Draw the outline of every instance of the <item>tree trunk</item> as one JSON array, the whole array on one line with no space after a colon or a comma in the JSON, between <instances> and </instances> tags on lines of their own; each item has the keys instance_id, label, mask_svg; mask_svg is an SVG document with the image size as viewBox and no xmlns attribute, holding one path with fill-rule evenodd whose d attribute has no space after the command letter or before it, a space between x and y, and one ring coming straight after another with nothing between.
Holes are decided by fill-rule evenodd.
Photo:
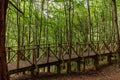
<instances>
[{"instance_id":1,"label":"tree trunk","mask_svg":"<svg viewBox=\"0 0 120 80\"><path fill-rule=\"evenodd\" d=\"M112 0L113 8L113 21L115 30L116 40L118 44L118 64L120 68L120 40L118 39L120 39L119 35L118 22L117 11L116 0Z\"/></svg>"},{"instance_id":2,"label":"tree trunk","mask_svg":"<svg viewBox=\"0 0 120 80\"><path fill-rule=\"evenodd\" d=\"M90 0L87 0L88 12L88 25L90 38L90 42L92 39L92 32L91 23L92 25L91 21L91 17L90 6ZM87 33L87 32L86 31L86 33ZM88 40L87 39L87 41L88 41Z\"/></svg>"},{"instance_id":3,"label":"tree trunk","mask_svg":"<svg viewBox=\"0 0 120 80\"><path fill-rule=\"evenodd\" d=\"M5 45L5 29L6 31L5 23L6 19L5 21L6 16L5 18L6 14L6 12L8 1L8 0L0 0L0 80L9 80L7 66L6 58Z\"/></svg>"}]
</instances>

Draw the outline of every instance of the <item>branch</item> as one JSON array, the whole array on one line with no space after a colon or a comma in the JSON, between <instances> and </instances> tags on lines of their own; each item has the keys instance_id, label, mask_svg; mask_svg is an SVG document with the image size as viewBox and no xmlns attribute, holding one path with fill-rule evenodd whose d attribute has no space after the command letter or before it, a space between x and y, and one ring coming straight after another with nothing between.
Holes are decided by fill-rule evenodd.
<instances>
[{"instance_id":1,"label":"branch","mask_svg":"<svg viewBox=\"0 0 120 80\"><path fill-rule=\"evenodd\" d=\"M21 10L16 7L10 0L9 2L16 10L22 14L24 14Z\"/></svg>"}]
</instances>

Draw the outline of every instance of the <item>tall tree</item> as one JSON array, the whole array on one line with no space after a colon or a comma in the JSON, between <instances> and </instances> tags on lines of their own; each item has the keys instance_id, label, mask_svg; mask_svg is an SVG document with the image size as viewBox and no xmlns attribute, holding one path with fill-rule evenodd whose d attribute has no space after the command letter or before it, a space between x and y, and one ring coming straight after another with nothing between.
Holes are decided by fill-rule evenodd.
<instances>
[{"instance_id":1,"label":"tall tree","mask_svg":"<svg viewBox=\"0 0 120 80\"><path fill-rule=\"evenodd\" d=\"M118 26L118 22L117 11L116 0L112 0L113 8L113 18L114 22L113 20L115 30L116 40L118 44L118 64L120 68L120 39Z\"/></svg>"},{"instance_id":2,"label":"tall tree","mask_svg":"<svg viewBox=\"0 0 120 80\"><path fill-rule=\"evenodd\" d=\"M90 35L90 42L91 40L92 35L91 32L92 34L91 23L91 18L90 5L90 0L87 0L88 12L88 25L90 29L89 31Z\"/></svg>"},{"instance_id":3,"label":"tall tree","mask_svg":"<svg viewBox=\"0 0 120 80\"><path fill-rule=\"evenodd\" d=\"M5 45L5 36L6 28L5 24L6 18L6 11L8 3L8 0L0 0L0 80L9 80L7 66L6 58Z\"/></svg>"}]
</instances>

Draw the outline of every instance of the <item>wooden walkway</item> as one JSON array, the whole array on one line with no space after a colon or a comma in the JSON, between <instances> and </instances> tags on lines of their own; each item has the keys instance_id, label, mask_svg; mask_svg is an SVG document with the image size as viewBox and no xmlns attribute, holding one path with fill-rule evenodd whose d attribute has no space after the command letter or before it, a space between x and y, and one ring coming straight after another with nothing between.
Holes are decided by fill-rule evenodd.
<instances>
[{"instance_id":1,"label":"wooden walkway","mask_svg":"<svg viewBox=\"0 0 120 80\"><path fill-rule=\"evenodd\" d=\"M77 55L73 49L72 48L72 52L71 55L66 53L59 58L58 57L54 55L55 56L44 57L40 57L36 58L34 57L31 59L27 59L21 60L23 59L17 59L17 61L12 61L8 63L8 68L9 74L13 74L21 72L30 71L32 71L37 68L48 67L53 65L58 66L58 70L60 66L60 64L64 63L73 62L79 62L78 66L79 64L79 68L81 63L80 61L81 59L86 58L92 58L94 60L94 64L95 66L99 65L99 57L103 56L107 56L107 59L110 63L114 54L115 56L116 54L116 50L112 51L112 50L105 49L100 51L100 53L98 53L93 50L85 50L82 52L81 50L80 55L78 52ZM50 51L46 51L49 52L50 54ZM62 53L65 52L64 50ZM36 54L31 55L33 56ZM35 50L34 48L33 50ZM58 72L60 72L59 70Z\"/></svg>"}]
</instances>

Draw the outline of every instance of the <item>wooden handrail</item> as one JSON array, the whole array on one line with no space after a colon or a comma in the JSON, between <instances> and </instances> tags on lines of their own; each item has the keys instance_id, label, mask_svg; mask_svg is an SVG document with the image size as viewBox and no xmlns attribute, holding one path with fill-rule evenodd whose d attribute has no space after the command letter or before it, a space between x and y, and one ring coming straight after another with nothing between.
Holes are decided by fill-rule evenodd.
<instances>
[{"instance_id":1,"label":"wooden handrail","mask_svg":"<svg viewBox=\"0 0 120 80\"><path fill-rule=\"evenodd\" d=\"M24 48L22 48L19 50L18 50L13 47L6 47L6 51L8 55L8 63L10 63L15 57L17 60L18 64L18 69L19 67L20 55L24 57L26 61L28 61L31 65L33 64L37 64L38 61L43 57L47 57L47 61L49 64L49 59L51 55L52 54L56 59L60 60L64 60L64 57L67 53L69 49L71 48L71 52L74 52L71 54L74 54L78 56L78 57L83 56L80 54L84 54L82 53L86 52L86 49L88 52L92 51L93 51L97 54L99 54L97 53L103 49L101 48L105 48L107 49L111 52L112 51L107 44L109 44L109 45L113 43L116 44L117 44L116 42L106 43L108 42L104 41L102 42L98 43L100 42L92 43L94 42L82 43L76 43L71 45L71 47L68 45L70 44L64 44L52 45L48 44L47 46L36 45L30 48L25 47L27 46L21 46ZM30 51L30 56L33 56L32 62L26 55L27 51ZM41 56L37 57L37 55L38 51L41 55L42 54ZM56 49L58 49L55 53L54 50ZM11 58L11 54L13 55ZM18 57L17 58L16 57L17 54ZM42 53L39 52L43 51L42 52ZM47 54L46 56L44 55ZM89 51L88 50L91 50ZM32 51L34 52L31 52Z\"/></svg>"}]
</instances>

